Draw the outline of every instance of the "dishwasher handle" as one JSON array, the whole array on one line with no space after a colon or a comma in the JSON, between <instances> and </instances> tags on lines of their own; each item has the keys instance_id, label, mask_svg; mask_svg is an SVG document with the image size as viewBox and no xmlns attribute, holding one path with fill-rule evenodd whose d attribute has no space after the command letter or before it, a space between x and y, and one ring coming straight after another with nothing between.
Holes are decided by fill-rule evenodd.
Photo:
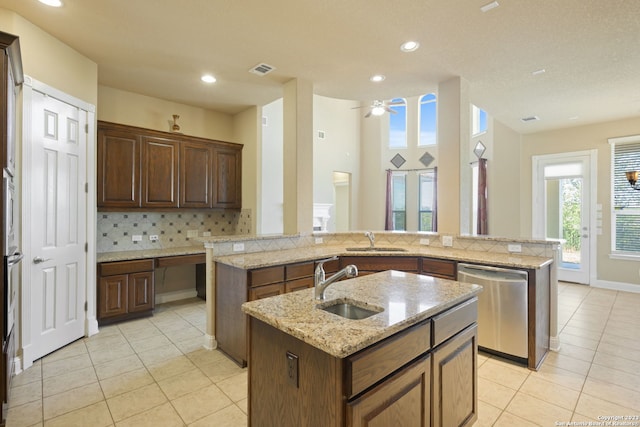
<instances>
[{"instance_id":1,"label":"dishwasher handle","mask_svg":"<svg viewBox=\"0 0 640 427\"><path fill-rule=\"evenodd\" d=\"M475 273L479 274L486 273L504 273L516 275L521 276L526 280L528 277L528 272L524 271L497 267L482 265L469 264L463 263L458 263L458 273L466 271L472 274Z\"/></svg>"}]
</instances>

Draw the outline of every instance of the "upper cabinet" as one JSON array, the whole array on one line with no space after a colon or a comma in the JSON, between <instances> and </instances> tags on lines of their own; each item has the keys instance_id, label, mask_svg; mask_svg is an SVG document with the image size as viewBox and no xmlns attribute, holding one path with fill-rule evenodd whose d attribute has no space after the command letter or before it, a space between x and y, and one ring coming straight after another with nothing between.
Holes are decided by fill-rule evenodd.
<instances>
[{"instance_id":1,"label":"upper cabinet","mask_svg":"<svg viewBox=\"0 0 640 427\"><path fill-rule=\"evenodd\" d=\"M165 210L180 209L203 209L214 208L241 209L241 195L242 145L110 123L98 121L98 206L99 210L160 209Z\"/></svg>"}]
</instances>

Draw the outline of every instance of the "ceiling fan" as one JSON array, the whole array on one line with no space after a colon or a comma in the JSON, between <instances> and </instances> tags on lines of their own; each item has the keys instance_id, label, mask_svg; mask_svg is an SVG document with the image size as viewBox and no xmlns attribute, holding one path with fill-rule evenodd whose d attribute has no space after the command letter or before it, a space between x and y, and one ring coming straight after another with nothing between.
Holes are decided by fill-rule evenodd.
<instances>
[{"instance_id":1,"label":"ceiling fan","mask_svg":"<svg viewBox=\"0 0 640 427\"><path fill-rule=\"evenodd\" d=\"M367 118L371 116L380 116L387 112L392 114L396 114L398 112L389 107L392 106L401 104L401 102L387 102L379 100L374 100L368 108L368 112L366 113L364 117ZM353 109L363 108L363 106L358 107L353 107Z\"/></svg>"}]
</instances>

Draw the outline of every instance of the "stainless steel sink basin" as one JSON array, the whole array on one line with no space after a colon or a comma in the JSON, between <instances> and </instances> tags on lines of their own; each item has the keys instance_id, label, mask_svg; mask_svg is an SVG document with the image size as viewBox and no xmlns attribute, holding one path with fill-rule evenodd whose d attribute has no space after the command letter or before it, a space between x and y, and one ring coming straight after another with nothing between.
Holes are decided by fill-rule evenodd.
<instances>
[{"instance_id":1,"label":"stainless steel sink basin","mask_svg":"<svg viewBox=\"0 0 640 427\"><path fill-rule=\"evenodd\" d=\"M346 248L347 251L353 251L374 252L406 252L407 250L403 248L393 247L352 247L350 248Z\"/></svg>"},{"instance_id":2,"label":"stainless steel sink basin","mask_svg":"<svg viewBox=\"0 0 640 427\"><path fill-rule=\"evenodd\" d=\"M347 302L338 302L327 306L321 307L317 307L323 310L351 320L358 320L367 318L373 315L377 314L383 310L376 310L364 308Z\"/></svg>"}]
</instances>

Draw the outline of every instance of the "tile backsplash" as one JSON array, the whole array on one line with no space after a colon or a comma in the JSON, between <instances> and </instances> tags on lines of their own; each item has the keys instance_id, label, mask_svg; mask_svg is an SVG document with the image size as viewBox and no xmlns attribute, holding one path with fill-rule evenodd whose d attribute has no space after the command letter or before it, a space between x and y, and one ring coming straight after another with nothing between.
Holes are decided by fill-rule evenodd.
<instances>
[{"instance_id":1,"label":"tile backsplash","mask_svg":"<svg viewBox=\"0 0 640 427\"><path fill-rule=\"evenodd\" d=\"M97 219L97 253L120 251L156 249L186 246L197 243L193 241L195 237L206 236L208 232L212 236L242 235L251 234L251 209L244 209L240 211L176 212L98 212ZM140 241L132 241L132 236L142 236ZM153 242L149 239L154 235L158 235L158 241Z\"/></svg>"}]
</instances>

